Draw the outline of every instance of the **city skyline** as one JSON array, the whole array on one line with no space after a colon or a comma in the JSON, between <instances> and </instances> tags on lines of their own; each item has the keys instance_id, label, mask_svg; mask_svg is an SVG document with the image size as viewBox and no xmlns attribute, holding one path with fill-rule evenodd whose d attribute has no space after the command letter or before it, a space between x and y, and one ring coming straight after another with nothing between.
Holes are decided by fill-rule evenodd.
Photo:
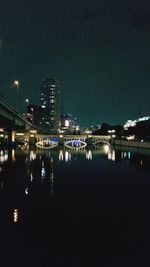
<instances>
[{"instance_id":1,"label":"city skyline","mask_svg":"<svg viewBox=\"0 0 150 267\"><path fill-rule=\"evenodd\" d=\"M12 85L14 80L19 80L19 94L20 106L26 106L25 99L30 99L33 104L39 104L40 98L40 85L43 78L56 77L61 81L61 100L62 108L61 113L70 113L77 117L79 125L85 125L98 124L102 122L107 122L111 124L122 124L128 119L133 119L148 114L149 110L150 85L149 70L149 42L150 10L147 0L142 1L127 0L124 4L117 1L84 1L78 0L74 2L65 0L59 1L25 1L23 0L7 1L1 0L0 33L0 84L1 88L0 92L4 97L5 101L16 107L16 89Z\"/></svg>"}]
</instances>

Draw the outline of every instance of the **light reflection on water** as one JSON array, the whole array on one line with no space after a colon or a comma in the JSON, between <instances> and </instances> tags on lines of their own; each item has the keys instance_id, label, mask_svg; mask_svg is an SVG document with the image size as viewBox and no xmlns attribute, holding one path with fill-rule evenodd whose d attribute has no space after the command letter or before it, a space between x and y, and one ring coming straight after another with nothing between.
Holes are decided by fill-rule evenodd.
<instances>
[{"instance_id":1,"label":"light reflection on water","mask_svg":"<svg viewBox=\"0 0 150 267\"><path fill-rule=\"evenodd\" d=\"M19 221L19 213L18 209L14 209L13 214L13 222L16 223Z\"/></svg>"},{"instance_id":2,"label":"light reflection on water","mask_svg":"<svg viewBox=\"0 0 150 267\"><path fill-rule=\"evenodd\" d=\"M0 194L7 192L13 192L13 194L16 194L16 187L17 189L17 194L21 194L22 197L22 191L26 198L31 197L36 187L44 186L47 190L49 192L49 196L54 197L57 190L56 186L58 182L58 175L57 170L62 168L67 168L67 164L71 168L75 161L86 164L86 162L90 161L94 163L96 158L98 160L104 159L106 163L108 161L112 161L113 163L122 161L126 164L134 165L137 168L150 169L148 164L150 157L150 151L146 151L145 155L143 149L140 154L140 149L118 148L117 149L106 144L102 146L97 146L89 149L77 150L73 150L58 148L50 151L34 150L29 151L25 150L24 152L19 150L0 150ZM16 206L13 213L14 222L18 222L19 218L19 212ZM24 172L21 177L22 170L19 168L24 168ZM14 183L12 183L12 176L13 174ZM8 177L4 174L7 172ZM19 161L21 161L22 167L19 162ZM9 163L7 163L9 159ZM92 165L94 169L94 165Z\"/></svg>"},{"instance_id":3,"label":"light reflection on water","mask_svg":"<svg viewBox=\"0 0 150 267\"><path fill-rule=\"evenodd\" d=\"M0 150L0 163L2 163L8 160L8 151L6 150Z\"/></svg>"},{"instance_id":4,"label":"light reflection on water","mask_svg":"<svg viewBox=\"0 0 150 267\"><path fill-rule=\"evenodd\" d=\"M150 222L149 208L150 198L150 184L149 180L150 168L150 151L146 150L126 148L121 147L117 148L106 145L101 146L89 147L80 151L67 149L60 147L50 151L34 150L13 150L2 150L0 154L2 158L0 161L0 225L4 232L4 241L8 244L12 240L15 253L17 245L23 243L22 247L24 252L29 246L29 252L33 250L35 254L43 249L42 262L48 250L47 258L50 267L53 252L60 261L57 266L61 266L62 254L66 262L73 249L72 260L77 259L75 266L78 266L79 259L77 255L79 249L82 253L85 246L86 255L92 255L92 261L95 256L95 251L98 251L97 259L99 259L99 247L96 246L101 243L104 253L105 260L113 251L113 255L117 254L121 246L127 246L132 247L131 252L133 253L134 246L133 242L139 239L143 246L150 237L150 228L148 223ZM133 240L132 244L129 240Z\"/></svg>"},{"instance_id":5,"label":"light reflection on water","mask_svg":"<svg viewBox=\"0 0 150 267\"><path fill-rule=\"evenodd\" d=\"M64 163L72 162L75 158L80 156L80 155L87 160L93 160L95 156L105 157L106 159L106 155L108 160L117 161L133 161L135 157L140 163L140 165L144 165L145 159L144 161L145 158L150 156L150 150L142 149L131 148L125 147L115 148L109 145L105 144L99 146L93 147L89 149L88 148L80 150L74 150L58 148L50 151L38 150L32 150L18 151L13 149L11 150L1 150L0 153L0 173L3 172L3 164L7 162L9 159L11 162L15 162L17 158L18 159L20 155L24 153L25 157L26 167L33 164L31 162L35 162L37 158L41 163L41 179L44 179L46 174L45 163L45 157L50 159L51 163L53 161L65 162ZM30 172L30 176L31 182L33 179L33 173L28 170L29 174ZM55 157L53 158L52 154L55 154ZM44 157L42 156L45 155Z\"/></svg>"},{"instance_id":6,"label":"light reflection on water","mask_svg":"<svg viewBox=\"0 0 150 267\"><path fill-rule=\"evenodd\" d=\"M92 160L92 152L93 151L89 150L87 151L86 152L86 159L91 160Z\"/></svg>"},{"instance_id":7,"label":"light reflection on water","mask_svg":"<svg viewBox=\"0 0 150 267\"><path fill-rule=\"evenodd\" d=\"M35 151L30 151L30 161L32 161L36 159L36 155Z\"/></svg>"}]
</instances>

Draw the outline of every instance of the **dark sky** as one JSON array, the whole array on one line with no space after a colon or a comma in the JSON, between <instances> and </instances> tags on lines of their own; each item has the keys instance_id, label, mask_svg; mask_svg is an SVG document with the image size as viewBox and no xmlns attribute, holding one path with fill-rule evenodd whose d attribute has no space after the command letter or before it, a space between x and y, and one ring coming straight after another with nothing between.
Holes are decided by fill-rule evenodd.
<instances>
[{"instance_id":1,"label":"dark sky","mask_svg":"<svg viewBox=\"0 0 150 267\"><path fill-rule=\"evenodd\" d=\"M99 124L102 122L107 122L111 124L123 123L128 119L133 119L146 114L150 111L150 6L149 0L66 0L0 0L0 91L8 103L16 107L16 90L12 85L13 80L17 79L20 80L19 96L20 100L19 104L22 111L25 109L25 98L30 98L32 103L39 104L40 94L40 83L43 78L57 77L61 82L61 94L62 112L71 113L76 116L80 125L88 125Z\"/></svg>"}]
</instances>

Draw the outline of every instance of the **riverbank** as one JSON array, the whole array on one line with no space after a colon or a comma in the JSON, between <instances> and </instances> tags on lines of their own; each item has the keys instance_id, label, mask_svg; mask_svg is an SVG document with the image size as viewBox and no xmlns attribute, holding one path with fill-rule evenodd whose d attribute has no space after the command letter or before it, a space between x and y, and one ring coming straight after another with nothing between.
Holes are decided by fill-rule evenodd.
<instances>
[{"instance_id":1,"label":"riverbank","mask_svg":"<svg viewBox=\"0 0 150 267\"><path fill-rule=\"evenodd\" d=\"M131 141L119 140L114 140L113 144L115 145L122 146L132 147L141 148L150 149L150 142L135 141Z\"/></svg>"}]
</instances>

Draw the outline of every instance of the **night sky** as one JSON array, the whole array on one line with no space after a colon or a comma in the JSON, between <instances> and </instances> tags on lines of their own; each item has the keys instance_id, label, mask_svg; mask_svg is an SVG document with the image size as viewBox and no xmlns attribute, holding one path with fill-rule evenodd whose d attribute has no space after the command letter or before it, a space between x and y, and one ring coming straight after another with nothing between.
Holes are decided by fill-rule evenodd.
<instances>
[{"instance_id":1,"label":"night sky","mask_svg":"<svg viewBox=\"0 0 150 267\"><path fill-rule=\"evenodd\" d=\"M134 119L143 115L147 115L150 109L150 0L57 0L0 0L0 93L9 104L16 106L16 90L12 85L13 80L20 79L19 98L20 111L25 111L25 98L29 98L32 103L39 104L40 96L40 84L43 78L57 77L61 83L61 102L62 112L70 113L77 117L79 125L93 125L105 122L112 124L124 123L128 119Z\"/></svg>"}]
</instances>

